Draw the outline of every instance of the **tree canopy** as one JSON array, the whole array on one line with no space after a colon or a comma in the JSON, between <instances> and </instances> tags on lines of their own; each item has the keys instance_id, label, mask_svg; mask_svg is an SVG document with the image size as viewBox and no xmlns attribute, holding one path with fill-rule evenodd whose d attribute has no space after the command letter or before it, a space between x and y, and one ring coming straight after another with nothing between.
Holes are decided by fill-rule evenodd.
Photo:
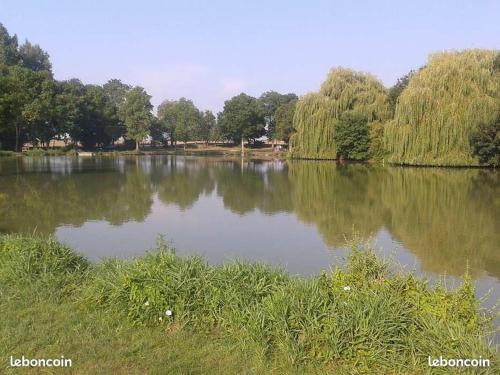
<instances>
[{"instance_id":1,"label":"tree canopy","mask_svg":"<svg viewBox=\"0 0 500 375\"><path fill-rule=\"evenodd\" d=\"M388 99L391 110L393 116L395 111L397 101L399 97L403 91L408 85L411 78L416 72L412 69L411 71L398 79L395 85L390 88L388 92Z\"/></svg>"},{"instance_id":2,"label":"tree canopy","mask_svg":"<svg viewBox=\"0 0 500 375\"><path fill-rule=\"evenodd\" d=\"M191 100L184 98L182 98L176 101L164 101L158 108L158 124L159 130L156 132L161 140L166 137L170 139L172 146L178 141L182 141L185 145L189 141L193 140L200 136L202 119L202 115Z\"/></svg>"},{"instance_id":3,"label":"tree canopy","mask_svg":"<svg viewBox=\"0 0 500 375\"><path fill-rule=\"evenodd\" d=\"M290 156L298 158L325 159L370 157L395 163L425 165L498 165L498 119L500 115L500 54L498 50L475 49L431 54L426 65L401 77L393 87L387 89L372 75L340 67L331 70L319 91L298 98L294 93L284 94L273 91L264 92L258 99L243 93L225 101L223 111L216 116L210 111L200 111L191 100L184 98L174 101L163 101L154 117L150 97L141 87L133 87L114 78L103 85L88 85L77 79L61 81L54 79L49 54L38 45L27 40L21 44L0 22L0 148L19 151L28 143L36 147L49 147L51 140L57 139L90 149L110 145L122 137L135 141L137 146L148 135L165 145L196 140L226 140L243 144L264 136L271 140L280 139L290 143Z\"/></svg>"},{"instance_id":4,"label":"tree canopy","mask_svg":"<svg viewBox=\"0 0 500 375\"><path fill-rule=\"evenodd\" d=\"M277 109L282 105L298 99L297 95L293 93L285 94L281 94L275 91L268 91L259 96L259 101L263 108L265 116L266 133L267 138L272 139L276 139L276 121L275 117Z\"/></svg>"},{"instance_id":5,"label":"tree canopy","mask_svg":"<svg viewBox=\"0 0 500 375\"><path fill-rule=\"evenodd\" d=\"M396 108L394 120L387 124L384 135L384 145L390 155L389 161L397 163L431 165L476 165L480 163L479 158L473 155L470 140L472 134L481 123L486 126L495 122L500 110L500 73L494 69L494 62L499 53L495 51L475 49L456 52L442 52L431 55L426 66L415 74L399 98Z\"/></svg>"},{"instance_id":6,"label":"tree canopy","mask_svg":"<svg viewBox=\"0 0 500 375\"><path fill-rule=\"evenodd\" d=\"M0 64L5 65L15 65L19 62L18 41L17 35L11 36L6 28L0 22Z\"/></svg>"},{"instance_id":7,"label":"tree canopy","mask_svg":"<svg viewBox=\"0 0 500 375\"><path fill-rule=\"evenodd\" d=\"M126 129L126 137L136 142L136 150L139 150L139 143L149 134L149 130L153 119L151 111L152 111L153 107L150 101L151 98L142 87L137 86L133 88L126 94L124 103L120 108L120 117L124 124Z\"/></svg>"},{"instance_id":8,"label":"tree canopy","mask_svg":"<svg viewBox=\"0 0 500 375\"><path fill-rule=\"evenodd\" d=\"M275 126L274 139L282 140L288 143L290 138L294 131L293 124L293 119L297 102L297 100L292 100L292 101L282 104L278 107L275 113Z\"/></svg>"},{"instance_id":9,"label":"tree canopy","mask_svg":"<svg viewBox=\"0 0 500 375\"><path fill-rule=\"evenodd\" d=\"M208 143L212 138L215 130L216 124L216 118L214 114L209 110L207 110L201 113L200 126L198 132L198 138Z\"/></svg>"},{"instance_id":10,"label":"tree canopy","mask_svg":"<svg viewBox=\"0 0 500 375\"><path fill-rule=\"evenodd\" d=\"M36 44L34 45L27 41L19 48L19 60L20 65L26 68L30 69L34 71L51 71L52 67L50 62L48 53L42 50L40 46Z\"/></svg>"},{"instance_id":11,"label":"tree canopy","mask_svg":"<svg viewBox=\"0 0 500 375\"><path fill-rule=\"evenodd\" d=\"M232 141L236 143L245 140L254 140L265 134L265 112L257 99L246 94L242 93L224 102L224 110L218 115L218 125L224 138Z\"/></svg>"},{"instance_id":12,"label":"tree canopy","mask_svg":"<svg viewBox=\"0 0 500 375\"><path fill-rule=\"evenodd\" d=\"M290 152L293 157L319 159L337 159L337 146L335 140L335 125L345 113L355 113L365 118L368 123L387 120L390 116L390 109L387 96L387 91L379 80L368 74L344 68L336 68L331 71L326 80L322 85L319 92L306 95L297 102L294 118L294 127L296 132L291 138L291 145Z\"/></svg>"},{"instance_id":13,"label":"tree canopy","mask_svg":"<svg viewBox=\"0 0 500 375\"><path fill-rule=\"evenodd\" d=\"M16 36L10 36L5 28L0 23L0 147L19 151L25 142L29 142L33 145L47 147L52 139L72 140L75 145L79 143L85 148L92 148L105 145L115 140L124 134L124 128L118 116L118 108L124 101L125 93L131 88L117 80L112 80L102 87L97 85L85 85L77 79L58 81L53 78L49 56L40 46L27 41L19 47Z\"/></svg>"}]
</instances>

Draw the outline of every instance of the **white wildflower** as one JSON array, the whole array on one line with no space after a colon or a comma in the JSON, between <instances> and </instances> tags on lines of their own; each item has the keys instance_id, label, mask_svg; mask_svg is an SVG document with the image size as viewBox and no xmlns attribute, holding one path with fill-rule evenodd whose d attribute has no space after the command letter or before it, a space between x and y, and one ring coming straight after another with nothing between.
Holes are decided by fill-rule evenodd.
<instances>
[{"instance_id":1,"label":"white wildflower","mask_svg":"<svg viewBox=\"0 0 500 375\"><path fill-rule=\"evenodd\" d=\"M351 289L351 287L349 286L344 286L343 290L346 291L350 291Z\"/></svg>"},{"instance_id":2,"label":"white wildflower","mask_svg":"<svg viewBox=\"0 0 500 375\"><path fill-rule=\"evenodd\" d=\"M172 311L170 310L166 310L165 315L167 316L171 316L172 315Z\"/></svg>"},{"instance_id":3,"label":"white wildflower","mask_svg":"<svg viewBox=\"0 0 500 375\"><path fill-rule=\"evenodd\" d=\"M149 306L149 301L146 301L144 304L144 306Z\"/></svg>"}]
</instances>

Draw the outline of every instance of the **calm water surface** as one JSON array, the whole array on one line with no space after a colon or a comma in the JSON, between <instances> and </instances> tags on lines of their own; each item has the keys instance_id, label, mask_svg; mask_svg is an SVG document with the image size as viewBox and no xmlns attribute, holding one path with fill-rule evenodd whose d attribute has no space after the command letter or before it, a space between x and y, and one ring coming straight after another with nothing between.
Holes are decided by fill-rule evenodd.
<instances>
[{"instance_id":1,"label":"calm water surface","mask_svg":"<svg viewBox=\"0 0 500 375\"><path fill-rule=\"evenodd\" d=\"M363 238L372 239L379 253L391 256L406 267L434 278L445 273L449 282L457 282L468 266L481 295L492 289L490 300L496 301L500 294L500 172L475 169L442 169L383 167L363 165L339 165L333 162L298 161L294 162L244 162L219 158L160 156L136 157L71 158L67 157L0 159L0 233L35 232L54 235L93 260L103 257L128 257L140 254L153 246L159 233L174 244L179 254L202 254L211 264L237 258L281 265L294 274L311 275L340 262L345 254L345 238L356 232Z\"/></svg>"}]
</instances>

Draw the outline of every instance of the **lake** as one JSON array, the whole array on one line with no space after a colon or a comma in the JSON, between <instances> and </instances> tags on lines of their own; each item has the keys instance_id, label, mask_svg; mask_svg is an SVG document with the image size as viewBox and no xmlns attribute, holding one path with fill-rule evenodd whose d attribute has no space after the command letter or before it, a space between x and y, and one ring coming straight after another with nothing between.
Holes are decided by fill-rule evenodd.
<instances>
[{"instance_id":1,"label":"lake","mask_svg":"<svg viewBox=\"0 0 500 375\"><path fill-rule=\"evenodd\" d=\"M292 274L312 275L344 261L346 241L355 234L362 239L372 241L378 253L391 257L406 268L435 279L444 274L448 283L456 283L467 268L477 282L478 294L483 295L491 289L490 301L498 300L500 292L500 172L491 170L394 167L385 167L362 164L339 164L329 161L241 161L223 157L159 156L10 158L0 159L0 233L51 233L92 260L104 257L129 257L141 254L153 246L159 234L174 244L179 255L200 254L213 264L233 259L260 261L284 267Z\"/></svg>"}]
</instances>

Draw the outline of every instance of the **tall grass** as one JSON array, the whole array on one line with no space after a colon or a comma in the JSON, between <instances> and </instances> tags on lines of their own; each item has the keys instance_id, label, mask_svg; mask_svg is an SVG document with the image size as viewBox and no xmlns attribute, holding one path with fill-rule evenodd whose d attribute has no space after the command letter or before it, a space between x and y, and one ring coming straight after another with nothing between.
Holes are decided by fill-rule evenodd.
<instances>
[{"instance_id":1,"label":"tall grass","mask_svg":"<svg viewBox=\"0 0 500 375\"><path fill-rule=\"evenodd\" d=\"M59 289L64 279L72 293L65 297L95 310L104 311L115 319L130 322L139 330L154 327L171 332L177 331L214 333L218 332L243 348L258 350L265 359L272 361L278 358L292 365L315 364L340 373L424 373L427 369L427 357L468 358L490 358L494 365L498 357L497 348L486 339L491 332L492 312L480 311L470 279L465 276L463 285L456 290L448 290L442 286L431 288L426 281L409 274L401 274L394 271L370 249L354 242L346 266L308 278L291 276L282 270L270 268L261 264L231 263L213 267L198 257L181 258L161 241L154 251L131 261L110 260L91 265L53 240L18 236L3 236L0 241L0 285L19 288L24 284L18 280L53 279ZM58 275L52 279L47 275Z\"/></svg>"},{"instance_id":2,"label":"tall grass","mask_svg":"<svg viewBox=\"0 0 500 375\"><path fill-rule=\"evenodd\" d=\"M89 266L88 262L68 247L57 242L52 238L43 238L34 236L0 235L0 285L7 286L15 290L30 289L34 290L39 289L44 290L46 296L57 296L72 293L74 288L78 286L85 276Z\"/></svg>"},{"instance_id":3,"label":"tall grass","mask_svg":"<svg viewBox=\"0 0 500 375\"><path fill-rule=\"evenodd\" d=\"M16 156L16 153L12 151L10 151L0 150L0 157L11 157Z\"/></svg>"}]
</instances>

